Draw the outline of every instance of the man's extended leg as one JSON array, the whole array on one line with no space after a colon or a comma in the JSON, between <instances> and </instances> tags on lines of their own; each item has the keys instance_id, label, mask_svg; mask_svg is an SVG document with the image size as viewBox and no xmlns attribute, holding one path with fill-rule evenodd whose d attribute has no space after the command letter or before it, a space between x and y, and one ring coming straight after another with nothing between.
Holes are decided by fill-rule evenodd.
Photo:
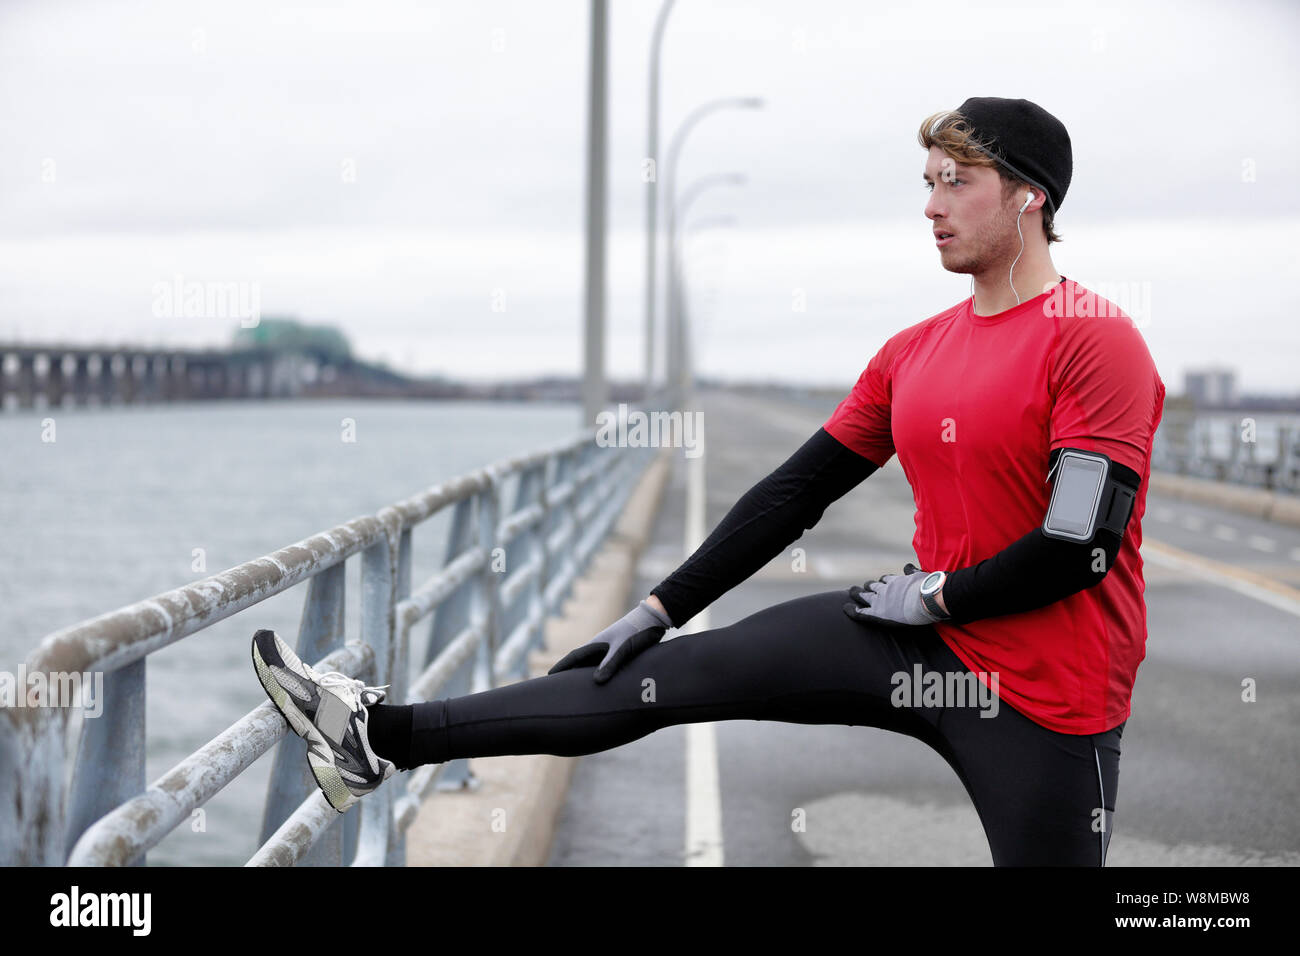
<instances>
[{"instance_id":1,"label":"man's extended leg","mask_svg":"<svg viewBox=\"0 0 1300 956\"><path fill-rule=\"evenodd\" d=\"M918 737L936 747L938 714L891 704L895 673L911 673L913 664L943 646L932 628L870 628L847 618L841 607L849 598L845 589L796 598L759 611L727 626L679 636L646 649L602 685L594 684L591 667L576 668L473 694L412 705L408 732L403 733L403 708L383 705L371 709L372 745L401 768L467 757L538 753L575 756L611 749L670 725L732 719L774 720L795 723L875 726Z\"/></svg>"},{"instance_id":2,"label":"man's extended leg","mask_svg":"<svg viewBox=\"0 0 1300 956\"><path fill-rule=\"evenodd\" d=\"M403 707L371 707L372 726L390 724L371 744L401 767L465 757L536 753L574 756L607 750L673 724L733 719L872 726L910 735L928 744L952 766L970 796L983 825L995 865L1100 865L1107 845L1117 789L1120 726L1102 734L1077 736L1049 731L1003 702L992 709L989 694L963 693L961 700L948 698L947 687L973 686L974 677L931 627L871 628L842 614L848 591L836 590L794 599L762 610L728 626L678 637L648 648L601 686L591 681L592 667L578 668L479 693ZM918 666L922 676L936 675L945 691L938 699L914 692Z\"/></svg>"}]
</instances>

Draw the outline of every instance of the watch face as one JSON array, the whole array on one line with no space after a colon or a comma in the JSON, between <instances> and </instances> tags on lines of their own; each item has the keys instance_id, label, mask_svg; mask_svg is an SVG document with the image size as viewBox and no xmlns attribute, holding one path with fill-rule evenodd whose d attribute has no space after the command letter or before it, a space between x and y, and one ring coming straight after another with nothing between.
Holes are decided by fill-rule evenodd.
<instances>
[{"instance_id":1,"label":"watch face","mask_svg":"<svg viewBox=\"0 0 1300 956\"><path fill-rule=\"evenodd\" d=\"M924 593L932 593L937 590L943 579L943 572L937 571L930 573L923 581L921 586Z\"/></svg>"}]
</instances>

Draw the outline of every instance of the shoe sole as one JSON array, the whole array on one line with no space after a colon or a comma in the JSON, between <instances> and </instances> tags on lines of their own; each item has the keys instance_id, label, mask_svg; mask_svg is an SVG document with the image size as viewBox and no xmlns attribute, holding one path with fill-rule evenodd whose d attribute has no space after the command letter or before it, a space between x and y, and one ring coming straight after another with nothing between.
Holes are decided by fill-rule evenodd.
<instances>
[{"instance_id":1,"label":"shoe sole","mask_svg":"<svg viewBox=\"0 0 1300 956\"><path fill-rule=\"evenodd\" d=\"M331 760L327 763L309 746L307 754L309 764L316 782L330 804L339 813L345 812L360 799L348 789L341 775L332 761L332 749L328 742L322 737L308 717L299 710L289 695L275 679L254 643L252 647L253 660L259 680L268 696L296 734L319 747L323 752L331 754Z\"/></svg>"}]
</instances>

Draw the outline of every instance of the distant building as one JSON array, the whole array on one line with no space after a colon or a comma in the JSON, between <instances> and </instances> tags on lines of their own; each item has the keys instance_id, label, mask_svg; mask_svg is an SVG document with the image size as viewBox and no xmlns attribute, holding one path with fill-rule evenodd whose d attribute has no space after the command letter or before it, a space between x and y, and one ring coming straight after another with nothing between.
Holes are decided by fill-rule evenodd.
<instances>
[{"instance_id":1,"label":"distant building","mask_svg":"<svg viewBox=\"0 0 1300 956\"><path fill-rule=\"evenodd\" d=\"M280 352L292 352L313 357L323 364L343 365L351 356L350 345L345 335L335 327L323 324L311 325L289 318L263 317L256 326L234 329L234 344L236 348L263 349Z\"/></svg>"},{"instance_id":2,"label":"distant building","mask_svg":"<svg viewBox=\"0 0 1300 956\"><path fill-rule=\"evenodd\" d=\"M1185 372L1184 392L1199 407L1218 407L1234 405L1237 401L1236 374L1233 369L1222 367Z\"/></svg>"}]
</instances>

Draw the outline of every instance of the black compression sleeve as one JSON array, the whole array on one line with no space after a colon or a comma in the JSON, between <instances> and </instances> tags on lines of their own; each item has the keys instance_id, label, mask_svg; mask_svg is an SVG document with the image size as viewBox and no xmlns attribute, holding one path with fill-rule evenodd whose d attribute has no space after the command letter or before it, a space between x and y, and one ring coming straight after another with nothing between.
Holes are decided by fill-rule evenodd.
<instances>
[{"instance_id":1,"label":"black compression sleeve","mask_svg":"<svg viewBox=\"0 0 1300 956\"><path fill-rule=\"evenodd\" d=\"M743 495L704 542L679 568L650 592L660 599L675 627L681 626L727 591L748 578L819 521L826 508L878 469L878 465L843 445L821 427L790 458Z\"/></svg>"},{"instance_id":2,"label":"black compression sleeve","mask_svg":"<svg viewBox=\"0 0 1300 956\"><path fill-rule=\"evenodd\" d=\"M991 617L1019 613L1043 607L1099 583L1117 559L1122 538L1108 529L1099 528L1090 543L1061 540L1042 534L1041 524L997 553L974 565L948 573L941 596L955 624ZM1141 483L1137 473L1116 462L1111 462L1113 471L1136 491ZM1049 466L1054 463L1058 454L1054 451Z\"/></svg>"},{"instance_id":3,"label":"black compression sleeve","mask_svg":"<svg viewBox=\"0 0 1300 956\"><path fill-rule=\"evenodd\" d=\"M944 602L955 624L1032 610L1048 605L1100 582L1117 557L1121 543L1119 537L1107 529L1098 529L1092 543L1066 541L1044 535L1038 526L999 552L975 565L956 570L947 575L942 592Z\"/></svg>"}]
</instances>

